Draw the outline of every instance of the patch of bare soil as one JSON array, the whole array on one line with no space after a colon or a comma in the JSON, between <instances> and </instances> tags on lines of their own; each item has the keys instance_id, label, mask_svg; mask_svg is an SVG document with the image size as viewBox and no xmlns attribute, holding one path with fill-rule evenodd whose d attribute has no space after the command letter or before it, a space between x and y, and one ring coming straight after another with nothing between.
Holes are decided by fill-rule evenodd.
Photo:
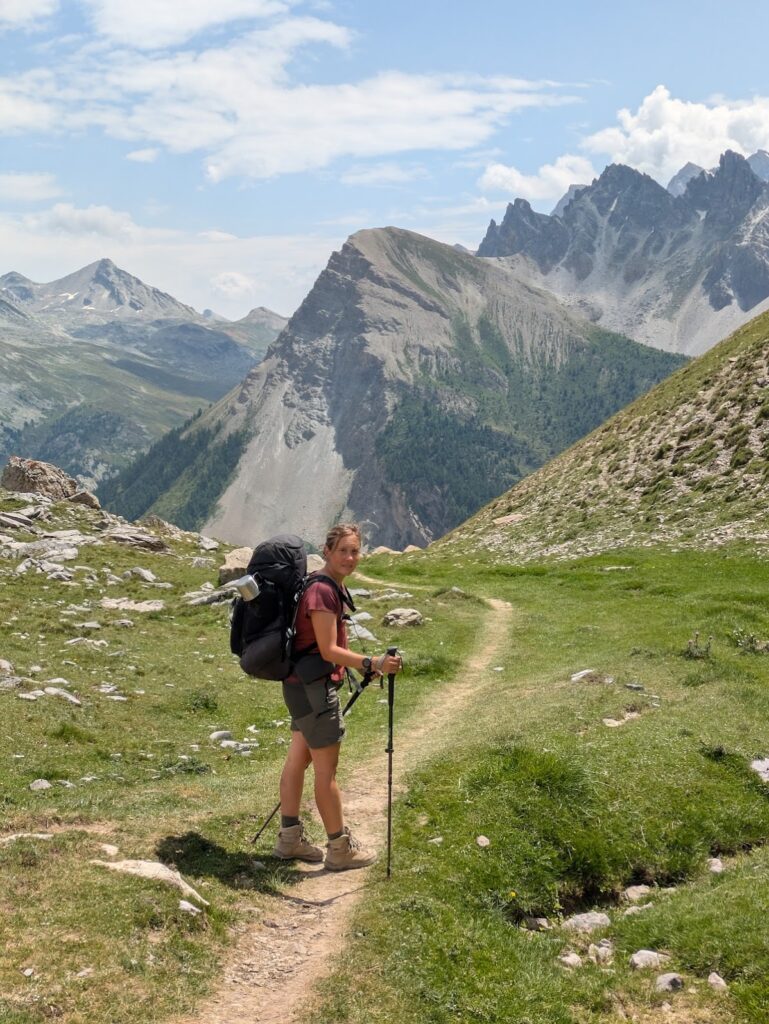
<instances>
[{"instance_id":1,"label":"patch of bare soil","mask_svg":"<svg viewBox=\"0 0 769 1024\"><path fill-rule=\"evenodd\" d=\"M302 1020L301 1009L313 986L328 971L332 957L344 946L350 914L365 888L367 869L334 873L314 865L305 865L304 877L280 896L258 923L244 925L226 963L220 987L198 1009L195 1015L177 1019L176 1024L295 1024ZM507 602L490 600L488 617L478 635L483 637L463 668L462 680L447 687L440 701L432 700L408 731L395 734L394 779L397 787L402 786L406 764L410 770L445 743L445 729L482 684L484 674L508 632L512 609ZM344 794L346 820L364 843L384 853L386 832L387 776L378 757L376 762L356 764L353 790ZM398 870L394 855L393 870Z\"/></svg>"}]
</instances>

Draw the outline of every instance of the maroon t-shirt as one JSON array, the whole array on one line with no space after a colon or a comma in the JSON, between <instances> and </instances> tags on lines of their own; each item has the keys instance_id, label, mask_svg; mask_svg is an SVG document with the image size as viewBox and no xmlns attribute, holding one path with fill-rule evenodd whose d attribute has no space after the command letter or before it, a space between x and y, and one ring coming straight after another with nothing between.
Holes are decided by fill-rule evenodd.
<instances>
[{"instance_id":1,"label":"maroon t-shirt","mask_svg":"<svg viewBox=\"0 0 769 1024\"><path fill-rule=\"evenodd\" d=\"M312 611L328 611L334 613L337 618L337 645L347 648L346 624L342 618L343 608L338 592L331 583L321 579L308 586L301 597L297 611L293 649L297 653L308 649L317 650L317 643L311 617ZM336 682L342 682L344 675L343 666L336 666L330 678ZM287 684L299 682L298 676L292 674L286 680Z\"/></svg>"}]
</instances>

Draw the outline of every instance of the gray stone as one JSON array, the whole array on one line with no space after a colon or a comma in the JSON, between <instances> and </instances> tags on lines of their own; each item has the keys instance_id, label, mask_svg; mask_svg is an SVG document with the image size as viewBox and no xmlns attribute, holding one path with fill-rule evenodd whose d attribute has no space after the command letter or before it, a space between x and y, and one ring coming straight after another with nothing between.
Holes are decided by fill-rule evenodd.
<instances>
[{"instance_id":1,"label":"gray stone","mask_svg":"<svg viewBox=\"0 0 769 1024\"><path fill-rule=\"evenodd\" d=\"M610 926L610 919L606 913L593 911L575 915L563 921L562 927L569 930L588 933L603 928Z\"/></svg>"},{"instance_id":2,"label":"gray stone","mask_svg":"<svg viewBox=\"0 0 769 1024\"><path fill-rule=\"evenodd\" d=\"M16 689L23 684L23 678L21 677L8 675L0 675L0 692L10 692Z\"/></svg>"},{"instance_id":3,"label":"gray stone","mask_svg":"<svg viewBox=\"0 0 769 1024\"><path fill-rule=\"evenodd\" d=\"M760 775L763 781L769 783L769 757L762 759L756 759L751 762L751 769Z\"/></svg>"},{"instance_id":4,"label":"gray stone","mask_svg":"<svg viewBox=\"0 0 769 1024\"><path fill-rule=\"evenodd\" d=\"M523 919L523 924L526 929L530 931L541 931L550 930L552 926L548 919L544 917L538 917L528 916Z\"/></svg>"},{"instance_id":5,"label":"gray stone","mask_svg":"<svg viewBox=\"0 0 769 1024\"><path fill-rule=\"evenodd\" d=\"M393 608L384 617L382 621L385 626L405 627L408 626L419 626L423 625L424 621L422 614L417 610L412 608Z\"/></svg>"},{"instance_id":6,"label":"gray stone","mask_svg":"<svg viewBox=\"0 0 769 1024\"><path fill-rule=\"evenodd\" d=\"M44 791L52 788L52 784L48 780L42 779L37 779L28 786L31 791Z\"/></svg>"},{"instance_id":7,"label":"gray stone","mask_svg":"<svg viewBox=\"0 0 769 1024\"><path fill-rule=\"evenodd\" d=\"M48 695L61 697L74 705L78 707L82 706L81 701L72 694L61 688L57 687L48 686L44 688L44 692Z\"/></svg>"},{"instance_id":8,"label":"gray stone","mask_svg":"<svg viewBox=\"0 0 769 1024\"><path fill-rule=\"evenodd\" d=\"M15 670L13 664L9 661L4 659L0 659L0 676L6 676L13 675Z\"/></svg>"},{"instance_id":9,"label":"gray stone","mask_svg":"<svg viewBox=\"0 0 769 1024\"><path fill-rule=\"evenodd\" d=\"M137 578L147 583L151 583L155 582L157 578L153 572L145 568L139 567L134 567L123 573L123 579L133 578Z\"/></svg>"},{"instance_id":10,"label":"gray stone","mask_svg":"<svg viewBox=\"0 0 769 1024\"><path fill-rule=\"evenodd\" d=\"M625 889L621 895L621 899L629 903L635 903L648 896L651 891L650 887L646 885L635 885Z\"/></svg>"},{"instance_id":11,"label":"gray stone","mask_svg":"<svg viewBox=\"0 0 769 1024\"><path fill-rule=\"evenodd\" d=\"M203 906L209 906L208 902L199 895L195 889L185 882L180 873L159 862L137 860L107 861L93 860L89 863L114 871L126 873L171 885L181 890L184 894Z\"/></svg>"},{"instance_id":12,"label":"gray stone","mask_svg":"<svg viewBox=\"0 0 769 1024\"><path fill-rule=\"evenodd\" d=\"M220 587L243 576L246 572L253 550L251 547L240 547L234 549L227 554L224 561L220 566L218 572L218 580Z\"/></svg>"},{"instance_id":13,"label":"gray stone","mask_svg":"<svg viewBox=\"0 0 769 1024\"><path fill-rule=\"evenodd\" d=\"M659 975L655 982L655 989L659 992L668 992L677 991L683 988L684 982L682 976L674 972Z\"/></svg>"},{"instance_id":14,"label":"gray stone","mask_svg":"<svg viewBox=\"0 0 769 1024\"><path fill-rule=\"evenodd\" d=\"M559 956L559 962L564 966L570 969L575 969L582 966L582 960L580 956L574 952L568 952Z\"/></svg>"},{"instance_id":15,"label":"gray stone","mask_svg":"<svg viewBox=\"0 0 769 1024\"><path fill-rule=\"evenodd\" d=\"M215 551L219 549L219 542L211 538L200 535L199 544L200 549L204 551Z\"/></svg>"},{"instance_id":16,"label":"gray stone","mask_svg":"<svg viewBox=\"0 0 769 1024\"><path fill-rule=\"evenodd\" d=\"M631 968L635 970L660 968L663 962L663 957L656 951L642 949L631 955L629 962Z\"/></svg>"},{"instance_id":17,"label":"gray stone","mask_svg":"<svg viewBox=\"0 0 769 1024\"><path fill-rule=\"evenodd\" d=\"M9 491L47 495L55 500L70 499L79 489L78 482L52 464L11 455L0 479L0 486Z\"/></svg>"},{"instance_id":18,"label":"gray stone","mask_svg":"<svg viewBox=\"0 0 769 1024\"><path fill-rule=\"evenodd\" d=\"M224 740L232 740L233 738L231 731L227 730L219 730L213 732L209 735L209 739L213 742Z\"/></svg>"},{"instance_id":19,"label":"gray stone","mask_svg":"<svg viewBox=\"0 0 769 1024\"><path fill-rule=\"evenodd\" d=\"M726 982L717 972L711 972L708 977L708 983L715 991L725 991L729 988Z\"/></svg>"},{"instance_id":20,"label":"gray stone","mask_svg":"<svg viewBox=\"0 0 769 1024\"><path fill-rule=\"evenodd\" d=\"M588 946L588 958L596 964L607 963L613 958L613 945L609 939L602 939L597 945L592 943Z\"/></svg>"},{"instance_id":21,"label":"gray stone","mask_svg":"<svg viewBox=\"0 0 769 1024\"><path fill-rule=\"evenodd\" d=\"M68 500L74 503L79 504L92 509L100 509L101 507L99 500L94 494L86 490L80 490L70 496Z\"/></svg>"},{"instance_id":22,"label":"gray stone","mask_svg":"<svg viewBox=\"0 0 769 1024\"><path fill-rule=\"evenodd\" d=\"M718 874L724 872L724 866L722 861L718 858L710 858L708 861L708 868L711 873Z\"/></svg>"}]
</instances>

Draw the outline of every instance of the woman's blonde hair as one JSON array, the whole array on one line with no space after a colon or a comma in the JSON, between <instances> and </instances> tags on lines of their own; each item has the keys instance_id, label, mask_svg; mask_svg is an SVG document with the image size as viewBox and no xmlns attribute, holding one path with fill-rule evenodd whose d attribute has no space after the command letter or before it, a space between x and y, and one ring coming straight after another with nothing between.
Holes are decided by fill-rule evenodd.
<instances>
[{"instance_id":1,"label":"woman's blonde hair","mask_svg":"<svg viewBox=\"0 0 769 1024\"><path fill-rule=\"evenodd\" d=\"M325 541L324 550L333 551L341 539L349 535L355 535L360 543L362 543L362 538L360 526L355 523L340 523L331 528L328 532Z\"/></svg>"}]
</instances>

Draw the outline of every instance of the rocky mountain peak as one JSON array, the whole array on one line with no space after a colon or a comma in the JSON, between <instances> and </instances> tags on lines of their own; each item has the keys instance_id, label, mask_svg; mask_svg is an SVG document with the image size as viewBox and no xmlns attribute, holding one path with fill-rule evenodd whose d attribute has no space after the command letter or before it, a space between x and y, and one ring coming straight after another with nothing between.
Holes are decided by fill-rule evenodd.
<instances>
[{"instance_id":1,"label":"rocky mountain peak","mask_svg":"<svg viewBox=\"0 0 769 1024\"><path fill-rule=\"evenodd\" d=\"M577 190L554 217L537 213L522 199L509 204L501 225L492 221L477 255L510 258L533 284L549 289L580 313L607 328L659 347L693 354L701 351L745 322L744 315L769 298L769 188L745 158L732 151L723 154L716 169L704 171L691 162L680 170L667 190L649 176L622 164L609 165L591 185ZM750 159L759 169L765 165L760 152Z\"/></svg>"},{"instance_id":2,"label":"rocky mountain peak","mask_svg":"<svg viewBox=\"0 0 769 1024\"><path fill-rule=\"evenodd\" d=\"M589 186L583 184L571 184L566 192L561 198L553 209L550 215L554 217L562 215L565 209L576 195Z\"/></svg>"},{"instance_id":3,"label":"rocky mountain peak","mask_svg":"<svg viewBox=\"0 0 769 1024\"><path fill-rule=\"evenodd\" d=\"M706 212L706 223L711 229L722 232L732 231L747 214L758 198L766 190L766 185L754 172L746 159L733 151L727 151L720 158L718 168L711 172L705 172L690 180L684 194L684 199L695 208Z\"/></svg>"},{"instance_id":4,"label":"rocky mountain peak","mask_svg":"<svg viewBox=\"0 0 769 1024\"><path fill-rule=\"evenodd\" d=\"M13 303L26 303L34 300L34 291L35 285L30 279L16 272L12 271L3 275L0 279L0 291L6 294L6 298Z\"/></svg>"},{"instance_id":5,"label":"rocky mountain peak","mask_svg":"<svg viewBox=\"0 0 769 1024\"><path fill-rule=\"evenodd\" d=\"M14 272L0 278L0 285L11 302L22 304L28 310L49 320L64 317L68 323L73 319L90 322L95 318L125 319L139 316L151 319L164 318L195 320L199 317L195 310L156 288L147 285L138 278L121 269L110 258L102 258L62 278L46 284L35 283Z\"/></svg>"},{"instance_id":6,"label":"rocky mountain peak","mask_svg":"<svg viewBox=\"0 0 769 1024\"><path fill-rule=\"evenodd\" d=\"M762 149L748 157L748 163L755 174L764 181L769 181L769 152Z\"/></svg>"},{"instance_id":7,"label":"rocky mountain peak","mask_svg":"<svg viewBox=\"0 0 769 1024\"><path fill-rule=\"evenodd\" d=\"M667 189L673 196L678 197L683 195L686 189L688 182L703 172L704 168L691 162L687 162L671 179L667 185Z\"/></svg>"}]
</instances>

